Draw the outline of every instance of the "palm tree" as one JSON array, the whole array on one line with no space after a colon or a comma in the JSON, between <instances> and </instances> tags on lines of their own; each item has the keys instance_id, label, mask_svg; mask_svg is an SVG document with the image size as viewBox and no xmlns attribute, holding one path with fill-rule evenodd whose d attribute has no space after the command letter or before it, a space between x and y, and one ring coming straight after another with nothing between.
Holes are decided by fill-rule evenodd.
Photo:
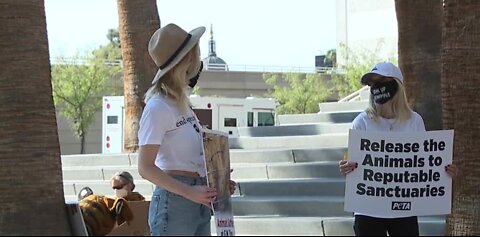
<instances>
[{"instance_id":1,"label":"palm tree","mask_svg":"<svg viewBox=\"0 0 480 237\"><path fill-rule=\"evenodd\" d=\"M480 182L480 147L478 143L480 139L480 101L479 97L480 87L480 72L479 68L480 60L480 19L477 15L480 11L480 1L474 0L444 0L443 54L442 59L442 76L441 85L443 109L443 117L444 129L455 129L454 146L454 162L458 167L461 173L453 180L452 213L447 220L447 235L457 236L461 235L476 236L480 235L480 190L478 186Z\"/></svg>"},{"instance_id":2,"label":"palm tree","mask_svg":"<svg viewBox=\"0 0 480 237\"><path fill-rule=\"evenodd\" d=\"M443 11L442 0L396 0L395 4L398 26L398 32L399 64L406 79L404 84L406 89L407 97L413 109L417 111L423 117L427 130L438 130L442 129L442 119L441 100L436 95L440 95L441 67L442 27Z\"/></svg>"},{"instance_id":3,"label":"palm tree","mask_svg":"<svg viewBox=\"0 0 480 237\"><path fill-rule=\"evenodd\" d=\"M70 235L70 229L67 216L63 189L60 150L54 104L53 104L44 0L2 0L0 4L0 47L2 51L0 55L0 64L2 68L0 72L0 190L2 194L0 201L0 235Z\"/></svg>"},{"instance_id":4,"label":"palm tree","mask_svg":"<svg viewBox=\"0 0 480 237\"><path fill-rule=\"evenodd\" d=\"M123 61L124 81L125 117L124 136L124 152L134 152L138 150L138 141L137 134L139 126L139 122L143 108L143 97L151 82L156 72L157 67L149 55L148 50L148 43L151 36L160 26L160 21L155 0L138 0L134 1L128 0L118 0L119 24L119 30Z\"/></svg>"}]
</instances>

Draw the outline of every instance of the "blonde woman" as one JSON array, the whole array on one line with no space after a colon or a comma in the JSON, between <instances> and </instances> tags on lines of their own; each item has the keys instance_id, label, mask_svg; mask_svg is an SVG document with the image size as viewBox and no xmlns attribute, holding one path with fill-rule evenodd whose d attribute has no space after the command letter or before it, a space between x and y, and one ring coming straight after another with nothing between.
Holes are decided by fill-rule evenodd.
<instances>
[{"instance_id":1,"label":"blonde woman","mask_svg":"<svg viewBox=\"0 0 480 237\"><path fill-rule=\"evenodd\" d=\"M145 107L140 122L140 128L138 133L139 143L139 153L138 168L141 176L156 185L151 200L149 211L149 222L151 235L182 235L186 236L201 235L210 235L211 202L215 200L217 194L216 190L206 185L206 171L201 127L197 118L191 108L188 98L189 91L188 86L193 87L202 69L198 41L205 31L205 27L199 27L189 32L185 31L175 24L169 24L157 30L151 37L148 48L150 55L159 68L145 97ZM236 184L231 184L230 188L232 194Z\"/></svg>"},{"instance_id":2,"label":"blonde woman","mask_svg":"<svg viewBox=\"0 0 480 237\"><path fill-rule=\"evenodd\" d=\"M359 114L354 120L352 124L352 129L371 131L387 131L396 132L419 131L426 131L422 117L411 109L408 105L403 85L403 76L400 69L392 63L386 62L376 64L372 71L363 75L361 79L361 83L370 86L370 103L366 111ZM372 216L361 213L355 213L354 231L357 236L386 236L388 232L388 236L419 236L418 220L416 216L398 218L394 218L386 216ZM339 164L340 171L343 175L347 175L358 167L358 163L342 160ZM446 172L453 177L456 173L456 167L448 164L445 168Z\"/></svg>"}]
</instances>

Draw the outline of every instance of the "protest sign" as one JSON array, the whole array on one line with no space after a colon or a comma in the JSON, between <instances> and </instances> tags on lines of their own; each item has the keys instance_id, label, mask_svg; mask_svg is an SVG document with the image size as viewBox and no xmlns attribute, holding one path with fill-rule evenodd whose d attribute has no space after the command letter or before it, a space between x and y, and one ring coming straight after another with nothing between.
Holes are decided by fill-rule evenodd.
<instances>
[{"instance_id":1,"label":"protest sign","mask_svg":"<svg viewBox=\"0 0 480 237\"><path fill-rule=\"evenodd\" d=\"M231 204L231 198L229 185L230 179L230 161L228 139L228 134L218 131L204 129L204 145L207 174L207 182L209 187L214 187L217 191L217 197L213 204L213 209L217 236L234 236L235 234L233 212Z\"/></svg>"},{"instance_id":2,"label":"protest sign","mask_svg":"<svg viewBox=\"0 0 480 237\"><path fill-rule=\"evenodd\" d=\"M344 210L374 216L383 216L398 217L432 215L451 214L451 177L445 172L445 166L452 163L453 145L453 130L449 130L422 132L369 132L357 130L349 130L348 161L358 162L358 168L346 176L345 199Z\"/></svg>"}]
</instances>

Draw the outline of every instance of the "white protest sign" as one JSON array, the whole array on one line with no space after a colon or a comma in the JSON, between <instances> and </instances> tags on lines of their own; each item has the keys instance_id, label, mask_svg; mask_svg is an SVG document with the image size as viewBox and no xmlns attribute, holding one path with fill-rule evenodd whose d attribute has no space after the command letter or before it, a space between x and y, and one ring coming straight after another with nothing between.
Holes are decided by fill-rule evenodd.
<instances>
[{"instance_id":1,"label":"white protest sign","mask_svg":"<svg viewBox=\"0 0 480 237\"><path fill-rule=\"evenodd\" d=\"M345 201L344 211L354 212L374 216L402 217L411 216L451 214L451 177L445 172L445 166L452 163L453 145L453 130L447 130L423 132L369 132L357 130L349 130L348 160L358 162L358 168L346 176Z\"/></svg>"}]
</instances>

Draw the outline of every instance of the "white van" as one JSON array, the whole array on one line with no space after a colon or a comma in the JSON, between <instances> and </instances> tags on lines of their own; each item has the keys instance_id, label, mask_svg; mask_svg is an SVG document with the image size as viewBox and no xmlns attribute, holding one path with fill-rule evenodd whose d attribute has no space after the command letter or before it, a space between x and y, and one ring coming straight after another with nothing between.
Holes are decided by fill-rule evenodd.
<instances>
[{"instance_id":1,"label":"white van","mask_svg":"<svg viewBox=\"0 0 480 237\"><path fill-rule=\"evenodd\" d=\"M272 98L256 98L252 97L242 98L201 97L197 95L191 95L190 99L193 108L202 125L213 130L218 130L226 133L233 138L238 136L237 127L275 126L276 122L276 101ZM102 153L121 153L123 149L124 104L124 96L103 96L102 129Z\"/></svg>"}]
</instances>

